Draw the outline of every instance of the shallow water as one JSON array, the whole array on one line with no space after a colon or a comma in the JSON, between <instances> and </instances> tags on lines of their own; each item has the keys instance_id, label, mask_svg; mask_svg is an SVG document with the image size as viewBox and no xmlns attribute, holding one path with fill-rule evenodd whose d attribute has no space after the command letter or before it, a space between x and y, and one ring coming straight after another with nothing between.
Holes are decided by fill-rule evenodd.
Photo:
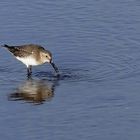
<instances>
[{"instance_id":1,"label":"shallow water","mask_svg":"<svg viewBox=\"0 0 140 140\"><path fill-rule=\"evenodd\" d=\"M107 0L109 1L101 0L87 0L47 1L43 0L25 1L13 1L8 0L0 2L0 44L4 44L15 45L31 43L39 44L50 50L53 54L55 64L57 65L61 73L60 77L57 77L52 67L48 64L33 68L33 74L31 80L26 77L26 67L18 61L9 53L4 49L1 48L0 55L0 127L0 133L1 139L23 140L27 139L34 140L50 140L54 139L63 140L94 140L111 140L117 139L122 140L126 139L129 140L139 139L140 135L139 131L140 127L140 48L140 20L139 16L140 2L137 0Z\"/></svg>"}]
</instances>

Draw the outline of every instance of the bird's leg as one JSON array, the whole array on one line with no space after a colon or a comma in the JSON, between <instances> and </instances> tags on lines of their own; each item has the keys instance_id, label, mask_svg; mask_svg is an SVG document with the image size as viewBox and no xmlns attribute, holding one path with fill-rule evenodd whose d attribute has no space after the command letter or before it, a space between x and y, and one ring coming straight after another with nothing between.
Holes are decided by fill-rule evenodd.
<instances>
[{"instance_id":1,"label":"bird's leg","mask_svg":"<svg viewBox=\"0 0 140 140\"><path fill-rule=\"evenodd\" d=\"M32 66L30 64L27 68L27 75L30 76L31 76L32 72Z\"/></svg>"},{"instance_id":2,"label":"bird's leg","mask_svg":"<svg viewBox=\"0 0 140 140\"><path fill-rule=\"evenodd\" d=\"M32 73L32 66L31 65L29 66L30 74Z\"/></svg>"}]
</instances>

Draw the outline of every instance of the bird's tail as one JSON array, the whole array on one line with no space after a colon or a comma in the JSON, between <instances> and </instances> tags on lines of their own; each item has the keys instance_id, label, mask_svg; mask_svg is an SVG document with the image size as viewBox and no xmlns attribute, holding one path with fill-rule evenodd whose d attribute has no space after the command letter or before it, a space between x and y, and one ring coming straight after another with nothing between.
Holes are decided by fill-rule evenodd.
<instances>
[{"instance_id":1,"label":"bird's tail","mask_svg":"<svg viewBox=\"0 0 140 140\"><path fill-rule=\"evenodd\" d=\"M9 48L10 46L6 44L5 44L0 47Z\"/></svg>"}]
</instances>

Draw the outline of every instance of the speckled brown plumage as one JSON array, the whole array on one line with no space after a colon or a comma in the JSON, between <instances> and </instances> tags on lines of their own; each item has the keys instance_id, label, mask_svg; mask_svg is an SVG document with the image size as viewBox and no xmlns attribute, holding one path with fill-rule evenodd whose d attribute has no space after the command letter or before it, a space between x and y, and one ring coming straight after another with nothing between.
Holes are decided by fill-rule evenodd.
<instances>
[{"instance_id":1,"label":"speckled brown plumage","mask_svg":"<svg viewBox=\"0 0 140 140\"><path fill-rule=\"evenodd\" d=\"M45 52L46 51L42 46L31 44L27 45L15 46L4 45L3 47L7 48L11 53L17 57L17 56L20 57L26 57L30 55L34 55L39 56L40 51L44 51ZM51 55L51 54L48 50L47 52Z\"/></svg>"}]
</instances>

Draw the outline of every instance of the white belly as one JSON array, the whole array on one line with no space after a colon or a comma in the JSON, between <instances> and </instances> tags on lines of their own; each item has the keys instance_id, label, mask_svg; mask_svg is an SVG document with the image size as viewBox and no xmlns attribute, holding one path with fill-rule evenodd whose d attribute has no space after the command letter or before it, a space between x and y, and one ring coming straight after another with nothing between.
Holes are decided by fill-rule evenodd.
<instances>
[{"instance_id":1,"label":"white belly","mask_svg":"<svg viewBox=\"0 0 140 140\"><path fill-rule=\"evenodd\" d=\"M37 61L35 61L37 60L30 56L28 57L16 57L17 59L23 63L28 67L30 65L35 66L33 65L38 65Z\"/></svg>"}]
</instances>

